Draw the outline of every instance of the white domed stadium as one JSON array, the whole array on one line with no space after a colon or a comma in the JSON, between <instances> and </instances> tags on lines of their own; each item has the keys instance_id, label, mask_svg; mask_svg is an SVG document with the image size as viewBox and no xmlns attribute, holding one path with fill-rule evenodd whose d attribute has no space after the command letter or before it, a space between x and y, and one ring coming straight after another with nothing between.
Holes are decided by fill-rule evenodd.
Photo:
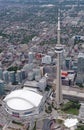
<instances>
[{"instance_id":1,"label":"white domed stadium","mask_svg":"<svg viewBox=\"0 0 84 130\"><path fill-rule=\"evenodd\" d=\"M4 102L4 107L7 112L11 115L15 117L25 117L37 114L39 114L39 108L41 104L41 99L42 101L43 96L40 95L36 92L35 91L22 89L23 90L16 90L11 92L10 94L5 97Z\"/></svg>"}]
</instances>

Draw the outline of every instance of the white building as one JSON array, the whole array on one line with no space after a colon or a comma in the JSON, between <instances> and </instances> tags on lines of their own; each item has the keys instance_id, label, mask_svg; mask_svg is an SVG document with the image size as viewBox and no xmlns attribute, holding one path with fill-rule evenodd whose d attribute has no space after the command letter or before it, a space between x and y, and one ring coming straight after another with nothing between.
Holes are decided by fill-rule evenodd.
<instances>
[{"instance_id":1,"label":"white building","mask_svg":"<svg viewBox=\"0 0 84 130\"><path fill-rule=\"evenodd\" d=\"M47 81L46 77L43 77L43 79L42 77L38 83L39 90L44 91L47 85Z\"/></svg>"},{"instance_id":2,"label":"white building","mask_svg":"<svg viewBox=\"0 0 84 130\"><path fill-rule=\"evenodd\" d=\"M47 55L46 54L43 58L42 56L42 64L51 64L52 61L51 56Z\"/></svg>"},{"instance_id":3,"label":"white building","mask_svg":"<svg viewBox=\"0 0 84 130\"><path fill-rule=\"evenodd\" d=\"M39 108L41 104L41 99L42 101L43 96L39 95L38 93L31 90L21 89L23 90L17 90L13 91L8 95L7 95L3 101L4 101L4 107L6 111L7 111L9 115L11 115L15 117L16 117L20 118L19 117L25 118L23 117L31 116L39 114Z\"/></svg>"},{"instance_id":4,"label":"white building","mask_svg":"<svg viewBox=\"0 0 84 130\"><path fill-rule=\"evenodd\" d=\"M75 119L70 118L72 119L67 119L64 121L64 125L71 130L75 130L76 126L78 122L78 121L79 120Z\"/></svg>"}]
</instances>

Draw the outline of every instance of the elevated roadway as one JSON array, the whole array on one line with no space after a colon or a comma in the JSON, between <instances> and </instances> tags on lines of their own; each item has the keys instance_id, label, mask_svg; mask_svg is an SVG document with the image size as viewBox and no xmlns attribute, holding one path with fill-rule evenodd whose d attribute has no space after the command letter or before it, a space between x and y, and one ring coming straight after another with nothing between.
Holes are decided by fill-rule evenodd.
<instances>
[{"instance_id":1,"label":"elevated roadway","mask_svg":"<svg viewBox=\"0 0 84 130\"><path fill-rule=\"evenodd\" d=\"M67 86L62 86L62 91L64 98L73 99L79 99L79 100L84 102L84 88L80 88Z\"/></svg>"}]
</instances>

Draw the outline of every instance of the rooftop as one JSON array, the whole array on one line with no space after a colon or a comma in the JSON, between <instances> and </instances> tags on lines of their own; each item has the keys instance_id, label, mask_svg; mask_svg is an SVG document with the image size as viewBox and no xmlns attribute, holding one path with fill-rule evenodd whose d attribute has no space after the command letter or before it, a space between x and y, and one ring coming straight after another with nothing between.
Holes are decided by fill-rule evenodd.
<instances>
[{"instance_id":1,"label":"rooftop","mask_svg":"<svg viewBox=\"0 0 84 130\"><path fill-rule=\"evenodd\" d=\"M84 58L84 53L79 53L78 58Z\"/></svg>"},{"instance_id":2,"label":"rooftop","mask_svg":"<svg viewBox=\"0 0 84 130\"><path fill-rule=\"evenodd\" d=\"M65 126L69 128L75 126L78 122L78 120L76 119L71 119L73 118L69 119L66 119L64 123Z\"/></svg>"},{"instance_id":3,"label":"rooftop","mask_svg":"<svg viewBox=\"0 0 84 130\"><path fill-rule=\"evenodd\" d=\"M31 90L27 90L23 89L21 90L16 90L10 93L10 94L6 96L4 100L9 108L15 110L22 111L34 108L34 107L38 107L39 103L40 104L42 97L42 96L35 92Z\"/></svg>"}]
</instances>

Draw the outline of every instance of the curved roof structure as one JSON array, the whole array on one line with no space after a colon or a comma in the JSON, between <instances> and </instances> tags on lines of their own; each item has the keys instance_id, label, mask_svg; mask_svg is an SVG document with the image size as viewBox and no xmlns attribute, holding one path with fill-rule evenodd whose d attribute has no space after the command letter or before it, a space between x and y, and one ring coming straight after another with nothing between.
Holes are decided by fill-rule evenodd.
<instances>
[{"instance_id":1,"label":"curved roof structure","mask_svg":"<svg viewBox=\"0 0 84 130\"><path fill-rule=\"evenodd\" d=\"M36 108L40 105L41 101L41 100L43 96L40 95L36 92L35 91L22 89L23 90L17 90L13 91L8 95L5 97L4 101L7 108L7 112L8 110L8 109L14 112L18 112L16 111L20 112L24 112L23 111L27 112L28 111Z\"/></svg>"}]
</instances>

